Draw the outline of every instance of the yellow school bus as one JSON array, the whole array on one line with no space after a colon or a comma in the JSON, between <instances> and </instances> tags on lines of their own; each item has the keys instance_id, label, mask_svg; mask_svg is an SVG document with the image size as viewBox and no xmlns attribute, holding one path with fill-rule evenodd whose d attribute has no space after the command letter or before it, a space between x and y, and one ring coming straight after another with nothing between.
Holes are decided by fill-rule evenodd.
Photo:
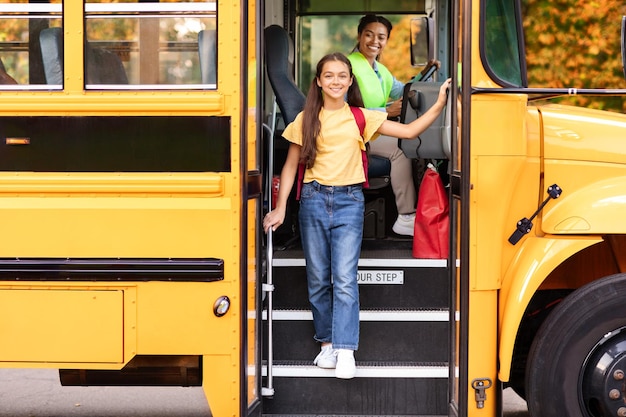
<instances>
[{"instance_id":1,"label":"yellow school bus","mask_svg":"<svg viewBox=\"0 0 626 417\"><path fill-rule=\"evenodd\" d=\"M178 2L111 2L70 0L45 2L3 1L0 5L3 35L0 55L7 81L2 85L0 111L2 138L0 196L4 237L1 250L2 339L12 341L0 348L2 367L58 367L64 385L151 385L204 386L213 415L236 415L258 402L255 364L261 363L255 317L259 277L256 224L260 207L260 162L256 148L254 64L256 12L254 3L204 1Z\"/></svg>"},{"instance_id":2,"label":"yellow school bus","mask_svg":"<svg viewBox=\"0 0 626 417\"><path fill-rule=\"evenodd\" d=\"M2 368L58 368L62 385L202 386L212 416L499 416L503 389L511 387L527 401L531 417L592 417L625 415L626 287L625 225L622 219L626 201L626 115L550 102L566 95L625 96L622 84L603 89L529 87L524 34L525 6L521 0L247 1L0 1L0 231L0 327ZM448 194L449 254L431 258L415 256L414 237L393 233L392 225L397 216L389 162L384 160L370 173L359 271L361 338L355 379L340 380L311 362L320 348L314 340L295 198L289 202L286 223L266 237L259 221L270 208L287 145L280 133L301 108L317 60L329 51L352 52L359 18L368 12L385 16L395 25L382 61L404 84L402 122L413 120L431 105L443 80L454 78L444 114L419 139L398 141L398 148L412 161L417 194L426 162L436 165ZM606 31L622 31L622 41L609 56L626 55L626 30L621 22L607 21ZM432 73L425 70L433 59L441 64Z\"/></svg>"}]
</instances>

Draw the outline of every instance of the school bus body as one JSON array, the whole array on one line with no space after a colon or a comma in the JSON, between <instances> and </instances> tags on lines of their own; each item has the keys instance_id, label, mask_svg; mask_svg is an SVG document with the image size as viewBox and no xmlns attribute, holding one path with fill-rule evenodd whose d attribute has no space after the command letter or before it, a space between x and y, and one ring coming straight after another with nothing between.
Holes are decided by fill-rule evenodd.
<instances>
[{"instance_id":1,"label":"school bus body","mask_svg":"<svg viewBox=\"0 0 626 417\"><path fill-rule=\"evenodd\" d=\"M248 91L257 87L247 79L248 59L255 60L255 2L212 3L219 11L218 80L213 88L182 87L122 88L86 87L84 44L85 19L83 2L70 1L63 5L63 88L42 88L32 81L34 70L31 65L31 86L0 90L0 119L3 151L0 157L0 227L5 238L0 243L0 296L2 300L0 332L6 341L0 349L1 367L61 368L61 383L72 385L154 385L203 386L214 416L237 414L258 402L255 379L257 345L246 338L258 338L254 315L257 299L257 217L260 180L257 164L255 119L247 114L257 103L246 104ZM251 15L249 35L240 19L248 7ZM241 373L250 367L250 381ZM141 78L151 69L143 66ZM12 13L8 4L2 13Z\"/></svg>"},{"instance_id":2,"label":"school bus body","mask_svg":"<svg viewBox=\"0 0 626 417\"><path fill-rule=\"evenodd\" d=\"M523 96L512 95L493 97L478 94L472 102L472 131L469 226L469 314L468 373L470 381L486 377L504 382L510 382L514 348L522 322L533 296L540 290L573 290L596 279L624 271L613 264L623 265L624 255L618 250L623 241L623 228L616 220L623 209L623 181L626 157L618 145L626 122L624 115L562 106L530 107ZM547 196L546 189L555 184L562 189L562 195L548 203L533 221L532 231L516 246L506 241L515 230L518 221L533 214ZM475 393L471 386L467 395L471 399ZM517 339L517 343L530 343L529 339ZM594 249L587 249L603 242L607 242ZM468 405L471 410L474 403L470 401Z\"/></svg>"},{"instance_id":3,"label":"school bus body","mask_svg":"<svg viewBox=\"0 0 626 417\"><path fill-rule=\"evenodd\" d=\"M467 347L466 358L461 347L457 350L461 365L466 359L467 374L460 365L460 387L467 387L467 397L460 396L460 407L467 406L467 415L496 415L501 406L495 399L502 386L510 386L528 399L531 416L561 415L584 416L615 412L617 408L608 399L614 371L624 365L615 356L620 350L621 326L611 314L601 310L600 305L611 302L607 292L620 294L625 262L623 213L626 160L623 144L626 118L623 114L559 105L537 105L530 97L549 91L505 87L503 93L485 56L487 29L482 26L488 19L483 2L471 2L471 18L461 18L463 28L472 27L472 33L459 33L462 88L458 111L459 137L458 173L460 188L455 195L459 201L457 247L461 346ZM531 218L532 223L514 243L510 241L520 220ZM597 333L580 344L567 351L571 341L589 333ZM549 315L560 301L569 299L561 310ZM595 301L588 295L583 307L578 294L595 294ZM495 391L476 389L497 382ZM547 195L556 187L560 191L553 199ZM486 394L485 402L478 402L479 395ZM596 359L606 352L607 360ZM573 370L566 376L565 368Z\"/></svg>"},{"instance_id":4,"label":"school bus body","mask_svg":"<svg viewBox=\"0 0 626 417\"><path fill-rule=\"evenodd\" d=\"M360 271L397 272L418 289L361 286L365 306L363 336L386 343L356 354L384 361L351 381L338 381L312 366L279 368L280 388L264 387L272 373L268 342L270 310L266 299L275 288L263 280L262 269L283 268L287 307L278 315L285 325L277 334L287 361L308 361L313 344L306 314L293 312L292 298L305 300L303 262L299 254L266 266L259 223L263 210L261 177L266 181L275 173L264 166L260 125L270 111L270 93L255 80L263 75L263 25L287 22L290 29L307 14L290 2L216 2L218 79L212 88L86 88L84 43L85 13L82 2L66 2L63 14L66 52L62 88L0 89L0 231L0 318L0 335L11 342L0 347L0 366L62 368L62 382L74 385L124 383L203 386L213 416L302 414L425 415L497 416L504 384L529 393L532 404L542 401L541 390L562 400L566 416L589 416L579 403L592 403L603 396L598 380L610 384L595 359L607 346L621 353L624 321L598 309L606 299L604 281L617 288L612 307L626 291L619 286L626 264L623 211L626 203L626 151L622 144L626 123L625 115L566 106L534 104L532 88L504 86L484 57L485 0L464 2L415 2L412 13L438 16L443 78L453 75L457 86L452 93L451 252L448 259L425 260L388 256L361 259ZM578 328L566 318L576 316L574 308L540 316L582 288L601 283L584 302L587 322ZM597 327L577 350L582 358L557 350L546 335L560 327L570 329L561 337L568 342ZM546 363L542 348L556 359L568 356L544 387L537 372ZM388 305L379 300L414 296L423 290L426 304ZM430 290L448 302L422 317L423 309L431 308ZM509 241L523 218L533 218L514 243ZM388 11L358 5L346 15ZM296 55L308 50L296 36ZM334 8L324 2L320 15L330 15ZM533 417L553 416L533 406ZM428 349L429 360L413 358ZM397 367L398 355L411 366ZM559 196L547 198L554 185ZM565 385L565 395L551 390ZM612 358L612 370L623 364ZM563 370L563 384L554 383ZM545 331L536 330L546 318ZM424 411L431 402L436 412Z\"/></svg>"}]
</instances>

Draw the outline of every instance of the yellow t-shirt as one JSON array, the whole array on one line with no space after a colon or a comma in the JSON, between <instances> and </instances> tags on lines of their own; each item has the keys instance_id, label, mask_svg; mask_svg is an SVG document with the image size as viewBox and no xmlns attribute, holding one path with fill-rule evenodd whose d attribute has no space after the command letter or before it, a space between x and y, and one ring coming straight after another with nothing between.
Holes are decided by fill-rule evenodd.
<instances>
[{"instance_id":1,"label":"yellow t-shirt","mask_svg":"<svg viewBox=\"0 0 626 417\"><path fill-rule=\"evenodd\" d=\"M380 126L387 118L387 113L362 108L365 121L365 128L362 140L354 115L346 102L343 108L331 111L322 109L319 115L321 123L320 135L317 139L317 154L313 167L305 170L304 183L315 181L321 184L331 186L339 186L359 184L365 182L361 153L365 148L364 142L376 139L378 135L377 131ZM300 113L293 122L288 125L282 134L284 138L295 144L302 145L302 113Z\"/></svg>"}]
</instances>

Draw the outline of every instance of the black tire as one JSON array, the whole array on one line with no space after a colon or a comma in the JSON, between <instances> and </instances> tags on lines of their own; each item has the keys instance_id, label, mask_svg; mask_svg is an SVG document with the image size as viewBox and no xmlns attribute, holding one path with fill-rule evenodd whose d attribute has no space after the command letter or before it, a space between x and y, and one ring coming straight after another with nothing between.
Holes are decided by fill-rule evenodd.
<instances>
[{"instance_id":1,"label":"black tire","mask_svg":"<svg viewBox=\"0 0 626 417\"><path fill-rule=\"evenodd\" d=\"M614 377L617 370L626 371L626 274L617 274L593 282L575 291L557 306L542 325L529 351L526 372L526 397L530 414L534 417L586 417L617 416L619 407L625 404L626 399L622 389L625 380Z\"/></svg>"},{"instance_id":2,"label":"black tire","mask_svg":"<svg viewBox=\"0 0 626 417\"><path fill-rule=\"evenodd\" d=\"M544 290L536 292L527 307L519 327L512 359L510 379L507 386L512 388L516 394L525 400L526 399L525 384L527 359L531 344L544 321L561 301L571 294L572 290Z\"/></svg>"}]
</instances>

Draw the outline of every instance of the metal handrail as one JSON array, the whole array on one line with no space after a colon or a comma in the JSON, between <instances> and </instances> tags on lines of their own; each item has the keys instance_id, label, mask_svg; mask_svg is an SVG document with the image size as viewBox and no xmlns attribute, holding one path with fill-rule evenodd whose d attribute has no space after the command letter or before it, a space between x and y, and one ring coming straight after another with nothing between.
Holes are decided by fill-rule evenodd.
<instances>
[{"instance_id":1,"label":"metal handrail","mask_svg":"<svg viewBox=\"0 0 626 417\"><path fill-rule=\"evenodd\" d=\"M262 396L271 396L274 394L273 379L273 292L274 288L273 279L273 232L271 228L267 232L266 258L267 262L266 281L262 287L263 291L267 294L267 369L266 387L262 387ZM273 167L274 162L273 155L273 140L276 124L276 117L277 105L276 100L274 97L271 119L271 124L269 127L270 134L268 146L267 183L266 187L267 194L268 210L271 210L273 201L272 185Z\"/></svg>"}]
</instances>

